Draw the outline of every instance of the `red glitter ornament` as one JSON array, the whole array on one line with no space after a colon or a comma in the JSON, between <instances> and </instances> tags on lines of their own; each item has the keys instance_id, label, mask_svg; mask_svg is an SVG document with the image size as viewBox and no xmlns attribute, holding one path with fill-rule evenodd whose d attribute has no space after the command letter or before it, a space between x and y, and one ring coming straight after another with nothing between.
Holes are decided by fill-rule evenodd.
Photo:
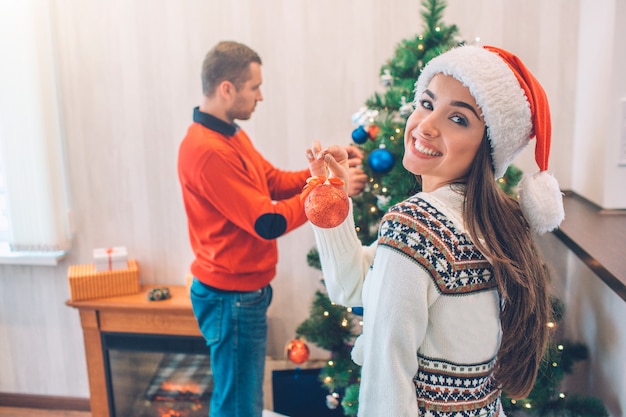
<instances>
[{"instance_id":1,"label":"red glitter ornament","mask_svg":"<svg viewBox=\"0 0 626 417\"><path fill-rule=\"evenodd\" d=\"M344 182L336 178L313 177L308 180L301 197L304 201L305 213L310 222L319 227L324 228L330 228L335 227L342 223L347 217L349 210L349 202L348 197L342 187Z\"/></svg>"},{"instance_id":2,"label":"red glitter ornament","mask_svg":"<svg viewBox=\"0 0 626 417\"><path fill-rule=\"evenodd\" d=\"M300 339L295 339L287 344L286 349L289 360L296 364L301 364L308 360L310 352L308 346Z\"/></svg>"}]
</instances>

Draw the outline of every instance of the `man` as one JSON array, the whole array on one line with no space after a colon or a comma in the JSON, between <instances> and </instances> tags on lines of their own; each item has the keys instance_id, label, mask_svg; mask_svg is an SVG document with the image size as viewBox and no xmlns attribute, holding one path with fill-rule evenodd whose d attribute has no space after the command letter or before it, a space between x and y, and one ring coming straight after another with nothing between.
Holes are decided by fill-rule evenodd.
<instances>
[{"instance_id":1,"label":"man","mask_svg":"<svg viewBox=\"0 0 626 417\"><path fill-rule=\"evenodd\" d=\"M200 106L194 109L193 121L179 148L178 171L187 216L190 241L195 257L190 269L194 277L191 289L191 302L201 331L210 349L214 386L210 407L210 417L261 417L263 405L263 385L267 332L266 312L272 297L270 282L275 277L277 258L276 239L307 221L299 195L310 173L308 169L294 172L279 171L255 149L246 133L235 124L235 120L248 120L263 97L260 88L262 81L260 56L247 46L234 42L220 42L206 55L202 68L202 85L204 97ZM353 168L351 193L361 192L367 178L362 170ZM360 164L362 155L358 149L350 147L352 167Z\"/></svg>"}]
</instances>

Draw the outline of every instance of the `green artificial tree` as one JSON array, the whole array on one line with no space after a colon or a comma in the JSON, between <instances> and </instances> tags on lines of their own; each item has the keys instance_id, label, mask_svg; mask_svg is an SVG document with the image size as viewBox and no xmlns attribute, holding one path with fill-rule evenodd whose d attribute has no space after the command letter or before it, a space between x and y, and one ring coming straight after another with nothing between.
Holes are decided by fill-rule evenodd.
<instances>
[{"instance_id":1,"label":"green artificial tree","mask_svg":"<svg viewBox=\"0 0 626 417\"><path fill-rule=\"evenodd\" d=\"M358 388L360 380L360 367L351 360L352 343L359 332L356 331L358 316L353 313L353 309L333 304L325 293L321 291L317 291L310 310L310 316L296 330L297 335L332 353L331 358L320 372L320 380L329 393L326 400L328 408L335 409L341 403L345 415L351 416L356 415L358 407ZM317 253L314 248L310 253L313 258L317 258Z\"/></svg>"},{"instance_id":2,"label":"green artificial tree","mask_svg":"<svg viewBox=\"0 0 626 417\"><path fill-rule=\"evenodd\" d=\"M379 223L384 213L393 205L420 191L421 187L413 175L402 167L404 129L407 118L413 112L414 84L424 66L430 59L463 42L458 37L458 28L454 25L447 25L441 20L447 3L443 0L422 0L423 33L400 42L396 47L393 57L384 64L380 71L380 79L385 91L373 94L352 118L356 127L352 133L352 139L364 152L364 171L369 175L369 181L363 193L352 198L357 235L365 246L376 240ZM297 336L331 352L331 357L320 373L320 381L328 391L326 401L329 408L341 407L346 416L357 415L360 377L360 367L352 362L350 354L354 340L360 332L360 309L334 305L322 290L316 292L309 316L296 330ZM582 344L554 342L548 346L533 390L528 398L515 401L503 394L503 408L512 416L520 414L559 417L592 417L609 416L599 399L565 394L558 389L564 375L571 372L574 363L586 358L586 349ZM510 165L504 176L498 180L499 188L515 198L517 185L522 176L522 170ZM318 253L314 247L307 256L308 265L321 270ZM553 300L555 323L546 324L555 326L562 316L563 306L559 300Z\"/></svg>"}]
</instances>

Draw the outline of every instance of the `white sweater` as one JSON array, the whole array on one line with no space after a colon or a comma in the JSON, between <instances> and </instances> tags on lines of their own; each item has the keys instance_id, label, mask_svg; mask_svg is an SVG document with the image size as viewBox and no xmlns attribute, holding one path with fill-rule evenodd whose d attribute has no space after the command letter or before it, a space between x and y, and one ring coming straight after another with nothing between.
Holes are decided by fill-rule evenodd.
<instances>
[{"instance_id":1,"label":"white sweater","mask_svg":"<svg viewBox=\"0 0 626 417\"><path fill-rule=\"evenodd\" d=\"M420 193L391 209L384 217L380 227L378 241L365 248L357 238L351 209L346 221L334 229L324 229L313 226L329 297L335 303L347 306L364 306L363 333L357 340L352 353L353 360L362 367L359 403L359 417L447 417L504 416L500 404L500 391L493 384L493 367L500 340L499 299L490 265L469 239L462 222L463 196L447 186L430 193Z\"/></svg>"}]
</instances>

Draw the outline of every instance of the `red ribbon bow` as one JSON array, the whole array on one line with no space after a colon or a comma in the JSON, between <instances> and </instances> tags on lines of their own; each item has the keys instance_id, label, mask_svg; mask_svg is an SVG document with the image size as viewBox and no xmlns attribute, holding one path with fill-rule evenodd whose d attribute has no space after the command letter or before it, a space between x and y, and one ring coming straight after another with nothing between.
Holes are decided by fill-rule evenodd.
<instances>
[{"instance_id":1,"label":"red ribbon bow","mask_svg":"<svg viewBox=\"0 0 626 417\"><path fill-rule=\"evenodd\" d=\"M301 201L305 201L307 197L314 188L320 185L329 184L339 188L343 187L344 181L336 177L328 178L324 176L314 176L307 179L306 183L300 196Z\"/></svg>"},{"instance_id":2,"label":"red ribbon bow","mask_svg":"<svg viewBox=\"0 0 626 417\"><path fill-rule=\"evenodd\" d=\"M106 253L108 257L108 268L110 272L112 269L112 259L111 255L114 251L114 249L112 248L107 248L106 251Z\"/></svg>"}]
</instances>

